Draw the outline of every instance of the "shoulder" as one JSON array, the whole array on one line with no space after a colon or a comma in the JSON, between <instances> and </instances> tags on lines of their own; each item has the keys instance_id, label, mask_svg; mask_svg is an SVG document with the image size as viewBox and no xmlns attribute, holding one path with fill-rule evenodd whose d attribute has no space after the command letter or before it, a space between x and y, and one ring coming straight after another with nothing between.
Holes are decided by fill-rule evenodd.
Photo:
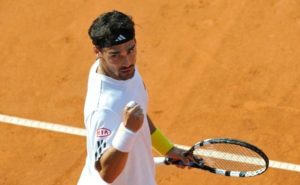
<instances>
[{"instance_id":1,"label":"shoulder","mask_svg":"<svg viewBox=\"0 0 300 185\"><path fill-rule=\"evenodd\" d=\"M97 127L101 127L105 126L109 127L113 127L113 128L120 123L121 119L121 116L119 115L114 111L110 109L105 107L101 107L93 111L86 117L85 121L88 128Z\"/></svg>"},{"instance_id":2,"label":"shoulder","mask_svg":"<svg viewBox=\"0 0 300 185\"><path fill-rule=\"evenodd\" d=\"M120 117L116 112L111 109L107 107L99 107L99 108L93 111L91 115L91 117L96 118L100 120L104 120L109 119L118 118Z\"/></svg>"}]
</instances>

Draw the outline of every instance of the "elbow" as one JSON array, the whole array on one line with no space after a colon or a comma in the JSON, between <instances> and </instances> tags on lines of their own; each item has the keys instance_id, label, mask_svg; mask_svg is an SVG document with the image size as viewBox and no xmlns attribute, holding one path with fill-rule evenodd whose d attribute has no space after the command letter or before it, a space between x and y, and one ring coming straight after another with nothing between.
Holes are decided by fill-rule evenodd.
<instances>
[{"instance_id":1,"label":"elbow","mask_svg":"<svg viewBox=\"0 0 300 185\"><path fill-rule=\"evenodd\" d=\"M107 183L111 184L112 183L113 183L115 179L116 179L118 175L114 174L116 173L109 172L109 170L105 168L101 168L100 163L97 163L96 162L95 167L99 174L101 179Z\"/></svg>"},{"instance_id":2,"label":"elbow","mask_svg":"<svg viewBox=\"0 0 300 185\"><path fill-rule=\"evenodd\" d=\"M105 173L100 172L100 175L102 179L103 180L108 183L110 184L113 183L117 176L112 176L104 172Z\"/></svg>"},{"instance_id":3,"label":"elbow","mask_svg":"<svg viewBox=\"0 0 300 185\"><path fill-rule=\"evenodd\" d=\"M104 153L100 160L97 161L95 165L95 167L103 181L110 183L114 182L119 175L120 175L124 168L127 160L128 154L129 153L126 153L120 152L112 148L110 148L112 149Z\"/></svg>"}]
</instances>

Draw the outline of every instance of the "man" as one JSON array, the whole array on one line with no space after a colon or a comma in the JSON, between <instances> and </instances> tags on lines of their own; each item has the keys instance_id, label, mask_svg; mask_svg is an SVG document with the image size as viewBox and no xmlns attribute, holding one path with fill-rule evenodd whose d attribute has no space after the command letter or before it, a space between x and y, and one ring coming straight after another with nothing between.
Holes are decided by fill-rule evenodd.
<instances>
[{"instance_id":1,"label":"man","mask_svg":"<svg viewBox=\"0 0 300 185\"><path fill-rule=\"evenodd\" d=\"M89 35L94 45L94 51L98 58L91 68L89 76L88 89L86 99L84 112L85 124L87 131L87 154L86 163L79 180L78 185L100 185L104 184L125 185L155 185L155 168L152 153L152 146L164 155L188 162L187 158L183 156L184 150L174 147L172 143L156 128L147 114L148 98L147 92L142 79L136 67L136 45L134 23L131 17L123 13L116 11L112 11L103 14L96 19L92 24L89 30Z\"/></svg>"}]
</instances>

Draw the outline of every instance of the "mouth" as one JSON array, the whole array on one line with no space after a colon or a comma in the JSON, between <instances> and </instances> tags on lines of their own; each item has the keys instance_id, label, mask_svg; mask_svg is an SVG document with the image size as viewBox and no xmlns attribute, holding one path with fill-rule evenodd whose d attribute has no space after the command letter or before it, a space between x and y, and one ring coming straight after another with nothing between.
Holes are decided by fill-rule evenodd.
<instances>
[{"instance_id":1,"label":"mouth","mask_svg":"<svg viewBox=\"0 0 300 185\"><path fill-rule=\"evenodd\" d=\"M132 74L134 70L134 68L135 67L131 66L126 68L125 67L120 69L120 72L127 75L130 74Z\"/></svg>"}]
</instances>

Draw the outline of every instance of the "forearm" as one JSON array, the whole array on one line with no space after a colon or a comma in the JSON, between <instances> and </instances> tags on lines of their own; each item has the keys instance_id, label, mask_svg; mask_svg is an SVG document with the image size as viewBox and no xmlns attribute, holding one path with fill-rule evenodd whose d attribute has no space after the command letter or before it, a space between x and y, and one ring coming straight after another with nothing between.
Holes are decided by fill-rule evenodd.
<instances>
[{"instance_id":1,"label":"forearm","mask_svg":"<svg viewBox=\"0 0 300 185\"><path fill-rule=\"evenodd\" d=\"M169 140L160 130L156 128L149 116L147 114L147 118L149 126L151 137L153 149L154 147L159 153L163 155L167 155L174 147L174 145Z\"/></svg>"},{"instance_id":2,"label":"forearm","mask_svg":"<svg viewBox=\"0 0 300 185\"><path fill-rule=\"evenodd\" d=\"M186 150L179 148L173 145L163 133L158 129L155 126L148 115L147 114L147 118L150 130L151 137L152 143L153 148L154 148L161 154L169 157L175 159L182 160L184 163L189 164L189 161L192 160L184 155L186 151ZM178 167L182 168L183 167L179 165Z\"/></svg>"},{"instance_id":3,"label":"forearm","mask_svg":"<svg viewBox=\"0 0 300 185\"><path fill-rule=\"evenodd\" d=\"M122 152L112 147L105 151L104 153L100 159L100 160L96 162L96 167L99 172L99 173L103 180L109 183L112 183L120 174L123 170L127 161L128 155L128 153L126 152Z\"/></svg>"},{"instance_id":4,"label":"forearm","mask_svg":"<svg viewBox=\"0 0 300 185\"><path fill-rule=\"evenodd\" d=\"M155 133L153 132L157 129L156 128L149 116L147 114L148 125L149 123L150 134Z\"/></svg>"},{"instance_id":5,"label":"forearm","mask_svg":"<svg viewBox=\"0 0 300 185\"><path fill-rule=\"evenodd\" d=\"M101 157L99 162L98 163L99 167L98 170L103 180L110 183L114 181L120 174L123 170L126 164L128 156L128 154L131 150L134 145L136 137L136 133L129 129L122 123L121 123L114 137L112 142L112 146L106 151L105 151Z\"/></svg>"}]
</instances>

